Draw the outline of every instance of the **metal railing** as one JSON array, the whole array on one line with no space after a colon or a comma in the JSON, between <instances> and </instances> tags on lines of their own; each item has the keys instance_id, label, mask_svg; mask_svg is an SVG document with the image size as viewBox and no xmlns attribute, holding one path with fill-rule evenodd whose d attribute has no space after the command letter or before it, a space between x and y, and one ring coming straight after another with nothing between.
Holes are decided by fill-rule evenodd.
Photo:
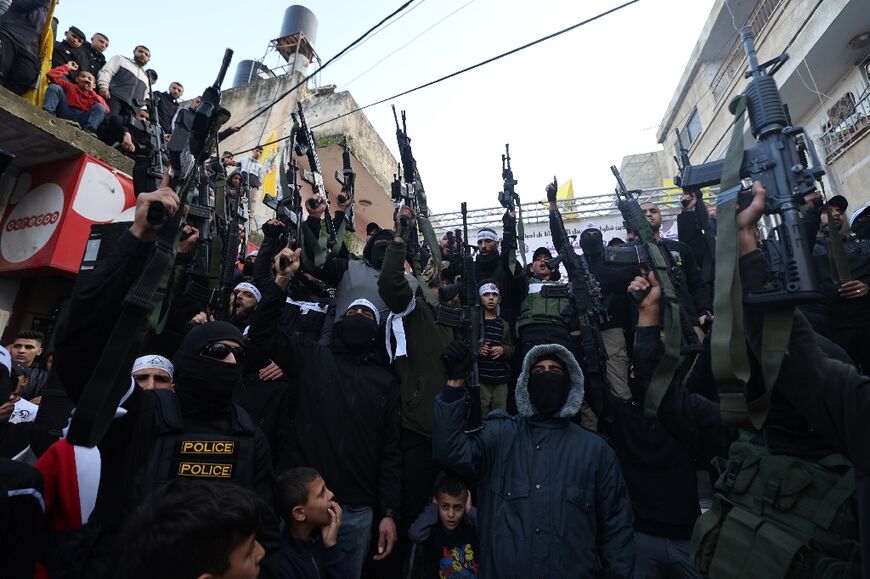
<instances>
[{"instance_id":1,"label":"metal railing","mask_svg":"<svg viewBox=\"0 0 870 579\"><path fill-rule=\"evenodd\" d=\"M716 102L724 96L734 77L742 73L742 63L745 58L745 54L738 34L735 33L735 39L725 59L711 82L711 91ZM745 21L744 26L751 26L753 37L757 38L774 13L785 0L760 0Z\"/></svg>"},{"instance_id":2,"label":"metal railing","mask_svg":"<svg viewBox=\"0 0 870 579\"><path fill-rule=\"evenodd\" d=\"M615 202L615 195L611 193L557 200L557 207L565 220L580 220L606 216L614 216L620 214ZM639 203L655 202L665 214L676 213L680 208L681 189L672 186L642 189L638 199ZM467 216L469 229L498 226L505 211L502 206L481 209L469 210ZM522 203L522 215L525 223L534 223L547 222L549 218L549 209L546 201ZM435 231L446 231L462 227L462 215L459 211L432 215L430 219ZM705 195L705 201L713 201L717 188L712 188L711 192Z\"/></svg>"},{"instance_id":3,"label":"metal railing","mask_svg":"<svg viewBox=\"0 0 870 579\"><path fill-rule=\"evenodd\" d=\"M821 148L826 163L832 162L837 156L866 135L870 129L870 85L866 85L861 95L851 108L850 112L838 119L832 119L836 124L831 123L827 130L816 137L816 141Z\"/></svg>"}]
</instances>

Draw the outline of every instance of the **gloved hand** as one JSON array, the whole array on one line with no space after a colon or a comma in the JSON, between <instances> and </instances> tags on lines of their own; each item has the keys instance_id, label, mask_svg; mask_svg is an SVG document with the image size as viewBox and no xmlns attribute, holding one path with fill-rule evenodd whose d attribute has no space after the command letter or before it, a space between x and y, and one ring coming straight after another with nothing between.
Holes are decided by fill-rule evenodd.
<instances>
[{"instance_id":1,"label":"gloved hand","mask_svg":"<svg viewBox=\"0 0 870 579\"><path fill-rule=\"evenodd\" d=\"M563 322L569 332L581 330L580 313L578 309L573 303L569 303L560 313Z\"/></svg>"},{"instance_id":2,"label":"gloved hand","mask_svg":"<svg viewBox=\"0 0 870 579\"><path fill-rule=\"evenodd\" d=\"M471 363L471 353L463 343L457 340L450 343L442 354L441 359L447 372L447 378L452 380L465 378L469 367Z\"/></svg>"},{"instance_id":3,"label":"gloved hand","mask_svg":"<svg viewBox=\"0 0 870 579\"><path fill-rule=\"evenodd\" d=\"M548 184L546 187L547 198L548 202L555 203L557 199L557 183L555 177L553 182Z\"/></svg>"}]
</instances>

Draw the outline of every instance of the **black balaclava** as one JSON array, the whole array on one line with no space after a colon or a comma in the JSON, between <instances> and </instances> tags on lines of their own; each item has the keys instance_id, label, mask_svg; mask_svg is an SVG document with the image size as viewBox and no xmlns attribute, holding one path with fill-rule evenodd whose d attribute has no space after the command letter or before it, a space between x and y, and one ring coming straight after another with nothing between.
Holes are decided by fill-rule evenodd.
<instances>
[{"instance_id":1,"label":"black balaclava","mask_svg":"<svg viewBox=\"0 0 870 579\"><path fill-rule=\"evenodd\" d=\"M230 364L199 354L206 345L223 340L232 340L242 345L244 340L240 330L228 322L218 321L197 325L185 337L172 360L175 370L176 392L180 400L183 412L203 410L218 410L227 408L230 404L233 390L241 381L243 367L241 363Z\"/></svg>"},{"instance_id":2,"label":"black balaclava","mask_svg":"<svg viewBox=\"0 0 870 579\"><path fill-rule=\"evenodd\" d=\"M851 226L851 231L860 239L870 239L870 220L864 220L856 219Z\"/></svg>"},{"instance_id":3,"label":"black balaclava","mask_svg":"<svg viewBox=\"0 0 870 579\"><path fill-rule=\"evenodd\" d=\"M394 231L387 229L381 229L369 239L363 251L363 257L368 264L379 270L382 266L386 251L389 244L381 244L376 246L375 241L382 240L392 241L395 235Z\"/></svg>"},{"instance_id":4,"label":"black balaclava","mask_svg":"<svg viewBox=\"0 0 870 579\"><path fill-rule=\"evenodd\" d=\"M536 374L530 373L528 381L528 391L530 401L539 415L546 417L550 417L558 413L567 400L569 379L565 365L562 361L549 355L545 355L536 361L535 364L543 360L553 360L559 363L564 372L561 376L550 371Z\"/></svg>"},{"instance_id":5,"label":"black balaclava","mask_svg":"<svg viewBox=\"0 0 870 579\"><path fill-rule=\"evenodd\" d=\"M588 228L581 232L579 243L584 254L590 257L594 257L601 253L603 249L603 241L601 233L599 230L592 228Z\"/></svg>"},{"instance_id":6,"label":"black balaclava","mask_svg":"<svg viewBox=\"0 0 870 579\"><path fill-rule=\"evenodd\" d=\"M351 316L345 315L342 319L334 323L332 333L332 337L333 345L348 349L362 353L367 353L371 344L377 336L378 330L378 325L376 321L359 314Z\"/></svg>"}]
</instances>

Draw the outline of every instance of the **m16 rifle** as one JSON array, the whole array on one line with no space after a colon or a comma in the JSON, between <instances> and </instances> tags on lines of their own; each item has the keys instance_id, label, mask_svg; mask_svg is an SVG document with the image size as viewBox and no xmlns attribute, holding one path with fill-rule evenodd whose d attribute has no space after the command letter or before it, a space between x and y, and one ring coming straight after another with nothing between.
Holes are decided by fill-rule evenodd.
<instances>
[{"instance_id":1,"label":"m16 rifle","mask_svg":"<svg viewBox=\"0 0 870 579\"><path fill-rule=\"evenodd\" d=\"M180 235L180 225L188 195L198 174L196 166L206 161L217 138L218 129L230 116L228 111L220 106L220 89L232 57L232 50L227 49L216 82L205 90L191 130L185 143L168 148L173 174L173 187L180 197L179 209L171 216L167 216L162 204L154 202L149 206L148 221L155 225L162 225L153 253L139 278L125 297L119 318L91 375L83 389L71 422L67 438L72 444L93 447L100 441L112 423L120 401L129 388L130 352L142 325L153 312L158 315L150 321L156 331L162 330L168 306L170 273L174 268L175 251Z\"/></svg>"},{"instance_id":2,"label":"m16 rifle","mask_svg":"<svg viewBox=\"0 0 870 579\"><path fill-rule=\"evenodd\" d=\"M680 306L676 287L682 278L668 248L658 241L637 200L638 191L628 191L617 168L611 165L611 170L617 181L618 186L615 190L618 208L623 216L626 230L635 233L636 243L605 248L605 264L633 264L639 266L641 273L652 272L661 286L663 295L665 352L656 368L644 404L645 415L654 417L672 379L678 368L681 354L699 354L703 349L691 323ZM632 292L632 296L639 304L648 292Z\"/></svg>"},{"instance_id":3,"label":"m16 rifle","mask_svg":"<svg viewBox=\"0 0 870 579\"><path fill-rule=\"evenodd\" d=\"M744 75L749 81L743 93L731 101L729 108L735 118L729 147L723 160L683 168L679 185L685 190L697 190L705 186L722 184L717 199L717 234L714 309L716 316L711 335L713 375L719 383L747 383L751 370L743 328L743 304L764 306L764 349L759 354L766 393L749 403L742 392L721 404L724 422L735 424L749 420L756 429L762 426L766 417L773 386L784 358L792 323L792 307L822 298L810 251L811 243L799 209L806 195L813 192L824 171L811 140L803 128L792 126L773 76L789 58L786 52L759 65L750 27L741 29L741 37L750 67ZM743 293L738 270L737 210L749 203L751 197L742 179L760 182L767 192L764 211L771 226L761 246L769 258L768 281L762 289ZM744 125L747 111L755 144L744 150Z\"/></svg>"},{"instance_id":4,"label":"m16 rifle","mask_svg":"<svg viewBox=\"0 0 870 579\"><path fill-rule=\"evenodd\" d=\"M336 246L337 231L328 206L328 197L324 185L321 167L316 149L316 142L313 134L306 122L301 102L297 102L297 110L292 115L293 121L298 127L294 134L296 155L306 157L311 171L303 171L302 178L311 185L315 195L319 197L326 206L324 216L327 234L327 248L330 252Z\"/></svg>"},{"instance_id":5,"label":"m16 rifle","mask_svg":"<svg viewBox=\"0 0 870 579\"><path fill-rule=\"evenodd\" d=\"M343 167L341 172L336 170L335 175L336 180L343 186L337 198L339 204L343 204L349 200L351 202L345 215L346 229L351 232L355 231L354 203L355 187L355 179L356 175L352 168L351 159L351 152L346 137L343 142L343 151L342 155Z\"/></svg>"},{"instance_id":6,"label":"m16 rifle","mask_svg":"<svg viewBox=\"0 0 870 579\"><path fill-rule=\"evenodd\" d=\"M600 332L600 326L609 322L610 317L603 303L601 287L596 277L590 270L586 256L577 254L572 244L561 215L557 208L551 208L550 213L550 227L558 257L547 261L557 268L559 260L565 265L569 280L569 294L579 319L581 330L580 340L583 352L585 374L590 383L590 391L607 396L608 383L606 373L607 354ZM555 203L558 186L555 176L553 182L547 189L549 202Z\"/></svg>"},{"instance_id":7,"label":"m16 rifle","mask_svg":"<svg viewBox=\"0 0 870 579\"><path fill-rule=\"evenodd\" d=\"M150 192L157 189L162 179L165 170L163 153L164 145L164 135L159 117L159 104L154 95L149 76L148 88L149 94L149 114L150 122L144 126L148 136L149 146L148 165L144 172L146 178L133 185L140 185L144 188L135 191L136 195L145 192Z\"/></svg>"},{"instance_id":8,"label":"m16 rifle","mask_svg":"<svg viewBox=\"0 0 870 579\"><path fill-rule=\"evenodd\" d=\"M468 244L467 205L463 201L461 208L463 223L463 238L467 242L463 245L462 264L461 307L459 329L459 338L471 354L471 361L466 382L469 395L466 399L467 405L467 413L465 431L467 433L478 431L482 429L482 414L480 398L480 388L478 362L483 343L483 314L478 291L478 284L473 253L474 247Z\"/></svg>"},{"instance_id":9,"label":"m16 rifle","mask_svg":"<svg viewBox=\"0 0 870 579\"><path fill-rule=\"evenodd\" d=\"M425 242L433 256L434 279L439 279L441 271L441 260L438 254L440 245L430 222L426 195L411 147L411 141L407 134L406 111L401 112L402 121L400 126L395 106L391 106L396 124L396 132L401 161L397 175L391 190L395 202L402 202L410 207L416 216L417 224ZM414 275L419 277L426 264L420 263L419 250L415 249L411 261L414 268ZM419 247L416 238L416 231L412 231L412 239L415 246Z\"/></svg>"},{"instance_id":10,"label":"m16 rifle","mask_svg":"<svg viewBox=\"0 0 870 579\"><path fill-rule=\"evenodd\" d=\"M524 237L524 226L522 218L522 208L520 198L514 189L518 182L514 177L511 165L511 160L509 152L509 144L505 144L505 152L502 156L502 167L503 189L499 193L499 201L502 206L509 211L516 211L518 218L518 249L524 269L526 266L525 246Z\"/></svg>"},{"instance_id":11,"label":"m16 rifle","mask_svg":"<svg viewBox=\"0 0 870 579\"><path fill-rule=\"evenodd\" d=\"M280 174L279 182L282 193L280 200L268 195L264 199L264 204L275 210L277 219L282 223L284 230L280 237L286 239L286 245L294 250L302 246L303 234L303 210L300 189L297 182L297 174L298 168L289 146L285 148L282 154L282 165L287 169ZM286 268L288 264L286 257L280 257L280 268ZM264 224L264 233L268 226Z\"/></svg>"}]
</instances>

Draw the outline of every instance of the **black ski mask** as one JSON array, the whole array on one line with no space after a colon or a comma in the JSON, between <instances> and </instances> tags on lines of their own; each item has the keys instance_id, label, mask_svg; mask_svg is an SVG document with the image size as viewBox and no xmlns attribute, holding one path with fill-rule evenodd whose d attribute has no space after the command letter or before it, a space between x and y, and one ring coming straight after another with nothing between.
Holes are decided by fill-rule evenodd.
<instances>
[{"instance_id":1,"label":"black ski mask","mask_svg":"<svg viewBox=\"0 0 870 579\"><path fill-rule=\"evenodd\" d=\"M368 351L368 347L375 338L378 330L378 326L376 322L359 313L355 315L346 316L341 320L335 323L333 327L333 338L338 343L355 350L363 350Z\"/></svg>"},{"instance_id":2,"label":"black ski mask","mask_svg":"<svg viewBox=\"0 0 870 579\"><path fill-rule=\"evenodd\" d=\"M594 256L602 252L603 248L601 233L597 229L588 228L581 233L580 239L579 243L584 255L590 256Z\"/></svg>"},{"instance_id":3,"label":"black ski mask","mask_svg":"<svg viewBox=\"0 0 870 579\"><path fill-rule=\"evenodd\" d=\"M230 340L242 345L244 341L240 330L228 322L218 321L198 325L187 334L172 360L175 370L176 391L184 412L195 410L213 410L225 408L230 405L233 390L241 381L243 363L238 359L236 364L229 364L202 354L203 349L210 344L224 340Z\"/></svg>"},{"instance_id":4,"label":"black ski mask","mask_svg":"<svg viewBox=\"0 0 870 579\"><path fill-rule=\"evenodd\" d=\"M558 413L565 403L568 393L568 376L557 374L553 372L543 372L535 374L530 374L528 382L528 389L530 401L540 416L551 417Z\"/></svg>"},{"instance_id":5,"label":"black ski mask","mask_svg":"<svg viewBox=\"0 0 870 579\"><path fill-rule=\"evenodd\" d=\"M395 234L392 230L382 229L372 236L368 241L363 251L363 256L366 262L377 269L381 268L383 263L384 257L390 241L394 238ZM382 243L385 239L388 243ZM376 244L379 240L381 243Z\"/></svg>"}]
</instances>

